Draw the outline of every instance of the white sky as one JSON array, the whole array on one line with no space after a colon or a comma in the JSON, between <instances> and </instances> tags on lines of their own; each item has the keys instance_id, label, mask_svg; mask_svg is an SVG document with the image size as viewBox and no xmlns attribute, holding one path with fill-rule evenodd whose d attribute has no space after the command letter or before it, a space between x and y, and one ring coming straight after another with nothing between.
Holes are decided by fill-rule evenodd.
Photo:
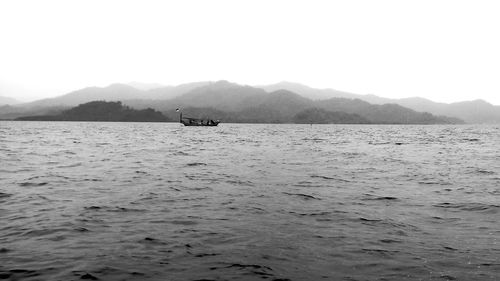
<instances>
[{"instance_id":1,"label":"white sky","mask_svg":"<svg viewBox=\"0 0 500 281\"><path fill-rule=\"evenodd\" d=\"M255 85L276 83L283 80L302 83L313 87L337 89L362 94L372 94L395 98L419 96L438 101L449 102L482 98L500 106L500 1L416 0L375 1L253 0L244 1L230 0L129 1L1 0L0 5L0 95L27 100L59 95L87 86L103 86L117 82L143 81L174 85L187 82L225 79L236 83Z\"/></svg>"}]
</instances>

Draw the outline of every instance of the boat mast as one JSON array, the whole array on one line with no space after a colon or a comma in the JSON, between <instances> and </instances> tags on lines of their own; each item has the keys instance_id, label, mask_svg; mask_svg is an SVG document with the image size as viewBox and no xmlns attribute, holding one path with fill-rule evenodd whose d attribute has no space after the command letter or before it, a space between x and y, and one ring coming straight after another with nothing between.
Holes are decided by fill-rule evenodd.
<instances>
[{"instance_id":1,"label":"boat mast","mask_svg":"<svg viewBox=\"0 0 500 281\"><path fill-rule=\"evenodd\" d=\"M176 112L179 112L180 113L179 118L179 122L182 123L182 112L179 107L178 109L177 107Z\"/></svg>"}]
</instances>

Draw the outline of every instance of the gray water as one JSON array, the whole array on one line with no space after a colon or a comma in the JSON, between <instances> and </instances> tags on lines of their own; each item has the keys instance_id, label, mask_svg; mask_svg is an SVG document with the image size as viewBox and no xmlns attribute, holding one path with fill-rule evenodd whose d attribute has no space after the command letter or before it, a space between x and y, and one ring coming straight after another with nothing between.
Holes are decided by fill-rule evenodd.
<instances>
[{"instance_id":1,"label":"gray water","mask_svg":"<svg viewBox=\"0 0 500 281\"><path fill-rule=\"evenodd\" d=\"M145 123L27 122L4 122L0 123L0 279L21 280L377 280L500 280L500 126L422 126L266 125L222 124L218 127L182 127L178 124Z\"/></svg>"}]
</instances>

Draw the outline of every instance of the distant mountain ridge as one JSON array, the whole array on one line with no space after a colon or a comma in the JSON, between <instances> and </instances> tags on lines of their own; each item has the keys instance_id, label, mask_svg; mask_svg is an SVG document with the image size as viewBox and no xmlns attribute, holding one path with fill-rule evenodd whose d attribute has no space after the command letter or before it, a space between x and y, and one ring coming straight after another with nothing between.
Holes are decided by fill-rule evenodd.
<instances>
[{"instance_id":1,"label":"distant mountain ridge","mask_svg":"<svg viewBox=\"0 0 500 281\"><path fill-rule=\"evenodd\" d=\"M130 85L118 83L112 84L106 87L89 87L74 91L64 95L52 98L43 99L19 105L24 107L47 106L75 106L84 103L97 100L106 101L114 101L137 100L145 99L146 100L163 100L173 98L188 92L196 88L209 84L209 82L198 82L183 84L176 86L165 86L157 88L154 87L148 90L143 90L136 88L138 84L137 82L133 83L136 87Z\"/></svg>"},{"instance_id":2,"label":"distant mountain ridge","mask_svg":"<svg viewBox=\"0 0 500 281\"><path fill-rule=\"evenodd\" d=\"M355 98L359 98L363 95L359 95L347 92L337 90L333 89L318 89L314 88L298 83L283 81L278 83L274 84L259 86L254 87L265 89L267 92L271 92L279 90L287 90L298 94L304 97L314 100L319 100L332 98L336 97L345 98L349 98L353 99Z\"/></svg>"},{"instance_id":3,"label":"distant mountain ridge","mask_svg":"<svg viewBox=\"0 0 500 281\"><path fill-rule=\"evenodd\" d=\"M61 96L39 100L28 103L22 104L23 107L46 106L72 106L98 100L105 101L113 101L131 99L141 97L143 92L133 87L123 84L116 83L108 86L109 87L87 87Z\"/></svg>"},{"instance_id":4,"label":"distant mountain ridge","mask_svg":"<svg viewBox=\"0 0 500 281\"><path fill-rule=\"evenodd\" d=\"M287 82L282 82L258 87L270 92L280 89L288 90L309 98L317 100L322 100L332 98L342 98L359 99L372 104L396 104L421 112L428 112L435 115L439 115L453 117L461 119L469 123L500 123L500 106L496 106L482 100L465 101L447 104L435 102L428 99L418 97L395 99L385 98L373 95L362 95L330 89L318 89L297 83Z\"/></svg>"},{"instance_id":5,"label":"distant mountain ridge","mask_svg":"<svg viewBox=\"0 0 500 281\"><path fill-rule=\"evenodd\" d=\"M433 102L429 100L421 98L408 98L397 101L398 104L421 111L426 111L435 114L457 117L469 123L500 123L500 106L493 105L483 100L478 100L459 102L449 104Z\"/></svg>"},{"instance_id":6,"label":"distant mountain ridge","mask_svg":"<svg viewBox=\"0 0 500 281\"><path fill-rule=\"evenodd\" d=\"M463 123L457 119L433 115L428 113L422 113L396 105L373 105L358 99L336 98L325 100L314 101L298 94L287 90L280 90L268 93L262 89L249 86L244 86L224 81L219 81L202 87L197 88L185 94L170 100L145 102L132 100L124 102L130 106L136 108L150 107L162 111L171 111L177 107L185 107L204 108L223 112L235 122L278 123L290 123L294 122L296 115L309 109L319 109L330 112L342 112L364 118L368 122L357 121L355 123L411 124L436 124ZM316 111L308 111L315 113L317 117L330 120L337 120L329 114L327 118Z\"/></svg>"},{"instance_id":7,"label":"distant mountain ridge","mask_svg":"<svg viewBox=\"0 0 500 281\"><path fill-rule=\"evenodd\" d=\"M0 118L13 118L25 115L35 107L38 114L45 108L65 108L92 101L121 101L132 108L143 109L149 107L165 112L169 111L178 107L205 108L210 108L230 114L238 113L245 117L237 119L251 122L263 122L267 119L277 122L292 122L294 116L300 112L313 108L324 110L330 112L341 112L358 115L372 123L419 124L448 123L461 123L460 117L470 122L500 122L500 116L495 120L498 108L485 102L476 102L477 110L470 110L470 102L459 103L450 105L437 103L424 99L419 98L395 100L387 99L371 95L360 95L329 89L316 89L296 83L282 82L274 85L255 87L233 83L226 81L200 82L183 84L178 86L163 86L156 88L159 84L149 84L141 86L151 89L143 90L124 84L113 84L107 87L90 87L75 91L58 97L22 104L18 106L0 109ZM309 111L319 117L334 120L333 115L326 115L319 111ZM387 100L392 104L383 104ZM483 109L490 106L490 110ZM451 118L444 116L458 116Z\"/></svg>"},{"instance_id":8,"label":"distant mountain ridge","mask_svg":"<svg viewBox=\"0 0 500 281\"><path fill-rule=\"evenodd\" d=\"M213 82L194 89L169 101L170 104L176 104L180 106L205 107L212 107L224 110L240 110L246 107L267 96L267 92L262 89L260 89L248 86L244 86L226 81L222 80L221 81Z\"/></svg>"}]
</instances>

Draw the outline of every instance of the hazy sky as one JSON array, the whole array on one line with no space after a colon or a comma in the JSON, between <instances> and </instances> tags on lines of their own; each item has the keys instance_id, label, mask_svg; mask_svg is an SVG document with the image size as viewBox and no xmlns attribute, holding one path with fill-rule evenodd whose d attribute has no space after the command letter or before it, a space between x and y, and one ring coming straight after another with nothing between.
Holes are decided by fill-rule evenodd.
<instances>
[{"instance_id":1,"label":"hazy sky","mask_svg":"<svg viewBox=\"0 0 500 281\"><path fill-rule=\"evenodd\" d=\"M174 85L187 82L223 79L242 84L254 85L275 83L283 80L297 82L320 88L331 88L362 94L374 94L392 98L416 96L447 102L482 98L500 106L500 1L448 1L432 0L358 1L306 0L302 1L252 0L151 1L145 0L129 1L5 0L0 2L0 95L29 100L58 95L87 86L104 86L111 83L137 81Z\"/></svg>"}]
</instances>

